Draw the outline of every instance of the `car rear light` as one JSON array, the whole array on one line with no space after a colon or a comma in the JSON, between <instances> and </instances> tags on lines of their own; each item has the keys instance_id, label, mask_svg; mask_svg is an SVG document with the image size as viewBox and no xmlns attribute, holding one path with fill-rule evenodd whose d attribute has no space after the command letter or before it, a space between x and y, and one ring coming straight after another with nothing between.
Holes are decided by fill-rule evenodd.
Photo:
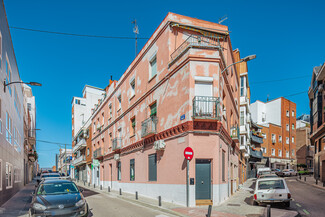
<instances>
[{"instance_id":1,"label":"car rear light","mask_svg":"<svg viewBox=\"0 0 325 217\"><path fill-rule=\"evenodd\" d=\"M289 192L288 194L288 199L292 198L291 197L291 194Z\"/></svg>"},{"instance_id":2,"label":"car rear light","mask_svg":"<svg viewBox=\"0 0 325 217\"><path fill-rule=\"evenodd\" d=\"M257 200L257 196L258 195L254 194L254 199Z\"/></svg>"}]
</instances>

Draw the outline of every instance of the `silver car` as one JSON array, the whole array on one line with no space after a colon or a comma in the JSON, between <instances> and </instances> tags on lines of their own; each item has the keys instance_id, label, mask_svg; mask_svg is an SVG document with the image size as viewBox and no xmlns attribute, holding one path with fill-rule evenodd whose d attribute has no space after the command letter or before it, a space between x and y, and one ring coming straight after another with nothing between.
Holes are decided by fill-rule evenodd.
<instances>
[{"instance_id":1,"label":"silver car","mask_svg":"<svg viewBox=\"0 0 325 217\"><path fill-rule=\"evenodd\" d=\"M284 179L282 178L263 178L261 179L257 179L254 194L254 205L257 205L261 203L284 203L285 207L290 207L291 195L286 183Z\"/></svg>"}]
</instances>

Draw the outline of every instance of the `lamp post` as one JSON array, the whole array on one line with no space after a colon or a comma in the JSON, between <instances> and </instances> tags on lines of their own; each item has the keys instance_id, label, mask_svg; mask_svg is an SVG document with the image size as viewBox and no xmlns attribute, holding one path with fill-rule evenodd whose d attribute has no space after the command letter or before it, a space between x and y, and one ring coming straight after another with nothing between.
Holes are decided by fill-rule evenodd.
<instances>
[{"instance_id":1,"label":"lamp post","mask_svg":"<svg viewBox=\"0 0 325 217\"><path fill-rule=\"evenodd\" d=\"M6 92L6 87L12 84L20 83L21 84L27 84L33 86L42 86L42 84L37 82L29 82L17 81L6 83L6 80L4 80L4 92Z\"/></svg>"},{"instance_id":2,"label":"lamp post","mask_svg":"<svg viewBox=\"0 0 325 217\"><path fill-rule=\"evenodd\" d=\"M221 74L230 67L236 64L243 62L247 62L256 58L256 57L255 53L254 55L250 55L241 59L241 60L231 64L221 71Z\"/></svg>"}]
</instances>

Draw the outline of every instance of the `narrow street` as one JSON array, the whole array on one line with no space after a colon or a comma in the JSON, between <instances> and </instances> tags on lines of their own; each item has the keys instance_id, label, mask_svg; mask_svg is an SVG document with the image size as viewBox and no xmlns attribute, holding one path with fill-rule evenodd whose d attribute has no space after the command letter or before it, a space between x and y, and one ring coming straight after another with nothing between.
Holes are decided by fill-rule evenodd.
<instances>
[{"instance_id":1,"label":"narrow street","mask_svg":"<svg viewBox=\"0 0 325 217\"><path fill-rule=\"evenodd\" d=\"M296 180L296 177L291 177L286 179L287 183L288 186L292 195L293 200L291 203L291 208L296 209L301 215L302 216L311 216L316 217L325 216L324 212L324 208L323 206L325 198L325 190L319 189L315 187L300 182Z\"/></svg>"},{"instance_id":2,"label":"narrow street","mask_svg":"<svg viewBox=\"0 0 325 217\"><path fill-rule=\"evenodd\" d=\"M91 210L93 216L102 216L119 217L123 216L124 217L168 217L173 215L163 213L159 211L143 206L126 201L118 198L112 195L104 194L95 192L88 189L84 189L83 195L85 196Z\"/></svg>"}]
</instances>

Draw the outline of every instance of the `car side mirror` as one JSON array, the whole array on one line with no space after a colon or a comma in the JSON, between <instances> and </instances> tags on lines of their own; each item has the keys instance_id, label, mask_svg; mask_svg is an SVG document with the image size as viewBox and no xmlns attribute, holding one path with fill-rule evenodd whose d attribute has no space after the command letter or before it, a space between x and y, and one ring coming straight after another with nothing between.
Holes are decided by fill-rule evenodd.
<instances>
[{"instance_id":1,"label":"car side mirror","mask_svg":"<svg viewBox=\"0 0 325 217\"><path fill-rule=\"evenodd\" d=\"M80 192L83 192L85 190L82 188L81 187Z\"/></svg>"}]
</instances>

